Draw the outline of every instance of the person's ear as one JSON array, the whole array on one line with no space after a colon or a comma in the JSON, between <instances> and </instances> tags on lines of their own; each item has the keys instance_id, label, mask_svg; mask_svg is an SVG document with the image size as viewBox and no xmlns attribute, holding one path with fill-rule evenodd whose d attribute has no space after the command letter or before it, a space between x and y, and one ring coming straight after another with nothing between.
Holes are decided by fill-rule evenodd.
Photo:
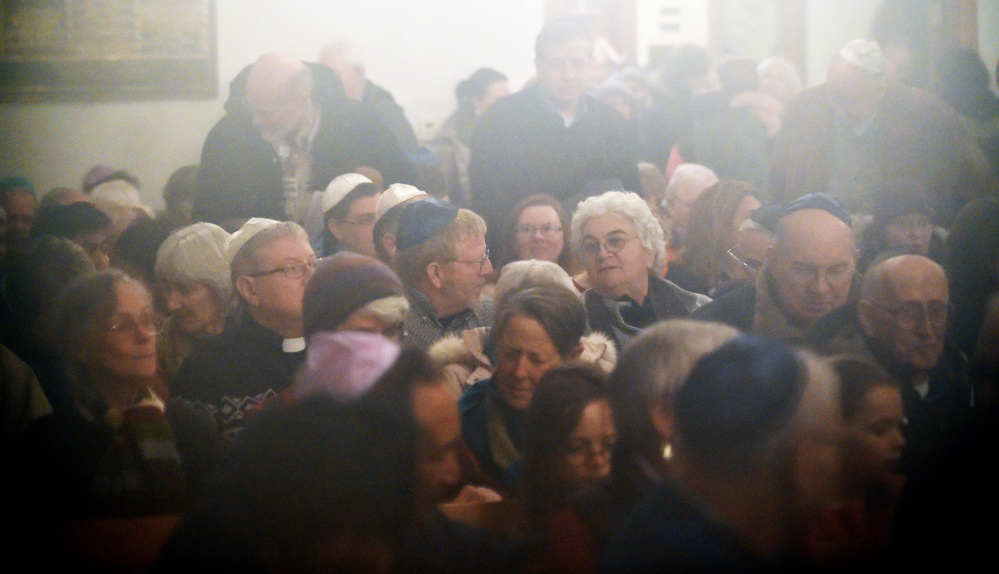
<instances>
[{"instance_id":1,"label":"person's ear","mask_svg":"<svg viewBox=\"0 0 999 574\"><path fill-rule=\"evenodd\" d=\"M869 337L874 337L877 332L877 322L874 314L876 311L872 302L864 299L857 300L857 314L858 320L865 334Z\"/></svg>"},{"instance_id":2,"label":"person's ear","mask_svg":"<svg viewBox=\"0 0 999 574\"><path fill-rule=\"evenodd\" d=\"M443 264L433 261L426 266L426 274L431 284L435 289L441 289L444 283L444 273Z\"/></svg>"},{"instance_id":3,"label":"person's ear","mask_svg":"<svg viewBox=\"0 0 999 574\"><path fill-rule=\"evenodd\" d=\"M235 287L237 291L247 304L253 306L259 305L260 300L255 288L255 281L253 277L244 275L237 278L236 280Z\"/></svg>"},{"instance_id":4,"label":"person's ear","mask_svg":"<svg viewBox=\"0 0 999 574\"><path fill-rule=\"evenodd\" d=\"M396 235L385 231L380 237L379 240L383 249L389 256L394 257L397 249L397 242Z\"/></svg>"},{"instance_id":5,"label":"person's ear","mask_svg":"<svg viewBox=\"0 0 999 574\"><path fill-rule=\"evenodd\" d=\"M341 227L335 217L331 217L327 222L327 228L333 236L335 238L340 241L342 237L342 231Z\"/></svg>"},{"instance_id":6,"label":"person's ear","mask_svg":"<svg viewBox=\"0 0 999 574\"><path fill-rule=\"evenodd\" d=\"M672 408L663 403L657 402L649 406L648 416L653 427L663 439L667 443L672 442L675 436L675 416Z\"/></svg>"}]
</instances>

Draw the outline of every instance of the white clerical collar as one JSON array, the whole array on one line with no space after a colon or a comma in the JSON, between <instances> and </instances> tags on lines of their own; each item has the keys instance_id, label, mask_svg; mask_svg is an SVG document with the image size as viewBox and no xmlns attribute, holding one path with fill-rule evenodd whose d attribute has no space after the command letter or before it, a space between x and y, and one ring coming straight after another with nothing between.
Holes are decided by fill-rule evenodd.
<instances>
[{"instance_id":1,"label":"white clerical collar","mask_svg":"<svg viewBox=\"0 0 999 574\"><path fill-rule=\"evenodd\" d=\"M303 336L298 338L283 339L282 344L282 350L286 353L294 353L304 351L306 347L306 342Z\"/></svg>"}]
</instances>

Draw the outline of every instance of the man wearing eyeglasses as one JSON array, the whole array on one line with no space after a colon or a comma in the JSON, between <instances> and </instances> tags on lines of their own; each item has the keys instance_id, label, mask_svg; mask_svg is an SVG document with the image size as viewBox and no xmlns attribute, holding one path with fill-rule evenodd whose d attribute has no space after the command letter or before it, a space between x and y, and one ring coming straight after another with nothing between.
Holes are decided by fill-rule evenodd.
<instances>
[{"instance_id":1,"label":"man wearing eyeglasses","mask_svg":"<svg viewBox=\"0 0 999 574\"><path fill-rule=\"evenodd\" d=\"M239 296L240 308L222 334L197 346L182 364L172 384L173 395L207 409L215 418L225 438L235 440L243 427L247 415L291 384L293 374L304 358L305 342L303 338L303 297L305 288L316 267L316 259L304 230L296 223L252 218L226 242L225 253L231 264L232 283Z\"/></svg>"},{"instance_id":2,"label":"man wearing eyeglasses","mask_svg":"<svg viewBox=\"0 0 999 574\"><path fill-rule=\"evenodd\" d=\"M872 268L866 275L856 310L867 348L873 358L887 371L898 379L902 387L903 405L908 422L905 432L906 442L901 463L904 471L915 470L935 451L954 439L970 417L971 395L966 358L944 339L948 314L948 283L943 269L929 258L915 255L904 255L889 259Z\"/></svg>"},{"instance_id":3,"label":"man wearing eyeglasses","mask_svg":"<svg viewBox=\"0 0 999 574\"><path fill-rule=\"evenodd\" d=\"M808 331L826 316L845 305L850 300L854 281L857 252L853 241L849 214L837 200L826 194L809 194L785 205L772 208L776 221L771 224L775 231L773 243L768 249L766 261L753 283L734 289L696 311L693 318L730 324L743 331L796 343L804 342Z\"/></svg>"},{"instance_id":4,"label":"man wearing eyeglasses","mask_svg":"<svg viewBox=\"0 0 999 574\"><path fill-rule=\"evenodd\" d=\"M467 209L461 209L435 198L408 204L398 220L396 265L398 273L406 287L410 309L404 321L406 343L425 350L447 334L459 334L468 329L489 325L492 314L492 302L481 300L481 292L493 270L485 240L486 224L480 216Z\"/></svg>"}]
</instances>

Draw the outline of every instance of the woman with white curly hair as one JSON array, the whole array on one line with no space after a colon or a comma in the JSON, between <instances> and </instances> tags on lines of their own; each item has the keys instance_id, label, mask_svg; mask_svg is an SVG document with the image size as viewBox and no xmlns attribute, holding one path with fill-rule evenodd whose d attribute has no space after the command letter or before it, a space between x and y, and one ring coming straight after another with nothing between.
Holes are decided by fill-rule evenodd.
<instances>
[{"instance_id":1,"label":"woman with white curly hair","mask_svg":"<svg viewBox=\"0 0 999 574\"><path fill-rule=\"evenodd\" d=\"M590 289L583 294L590 327L609 335L620 348L647 326L664 319L688 317L697 308L710 301L708 297L686 291L661 277L660 271L664 268L666 247L663 230L645 201L635 193L623 191L609 191L580 202L572 220L572 238L576 252L587 273Z\"/></svg>"}]
</instances>

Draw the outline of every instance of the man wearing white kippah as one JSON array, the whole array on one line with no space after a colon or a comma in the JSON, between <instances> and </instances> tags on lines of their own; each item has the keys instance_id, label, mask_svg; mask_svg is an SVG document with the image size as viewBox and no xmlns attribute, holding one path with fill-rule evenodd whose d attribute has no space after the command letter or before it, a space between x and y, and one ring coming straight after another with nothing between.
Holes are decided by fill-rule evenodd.
<instances>
[{"instance_id":1,"label":"man wearing white kippah","mask_svg":"<svg viewBox=\"0 0 999 574\"><path fill-rule=\"evenodd\" d=\"M226 241L224 252L231 266L232 284L241 304L231 324L218 336L208 340L184 360L173 382L172 389L174 396L205 408L213 415L225 439L235 440L250 414L263 403L290 386L293 374L305 357L303 302L305 288L315 269L317 262L305 231L296 223L252 218Z\"/></svg>"},{"instance_id":2,"label":"man wearing white kippah","mask_svg":"<svg viewBox=\"0 0 999 574\"><path fill-rule=\"evenodd\" d=\"M832 59L825 83L801 92L786 107L781 130L776 139L770 177L771 195L778 201L789 201L807 193L828 192L842 201L850 213L869 213L877 196L882 193L887 183L905 176L916 180L937 196L936 210L941 223L946 226L964 203L995 188L995 176L981 151L965 131L955 113L929 93L889 81L884 72L885 58L876 41L856 39L847 43Z\"/></svg>"}]
</instances>

